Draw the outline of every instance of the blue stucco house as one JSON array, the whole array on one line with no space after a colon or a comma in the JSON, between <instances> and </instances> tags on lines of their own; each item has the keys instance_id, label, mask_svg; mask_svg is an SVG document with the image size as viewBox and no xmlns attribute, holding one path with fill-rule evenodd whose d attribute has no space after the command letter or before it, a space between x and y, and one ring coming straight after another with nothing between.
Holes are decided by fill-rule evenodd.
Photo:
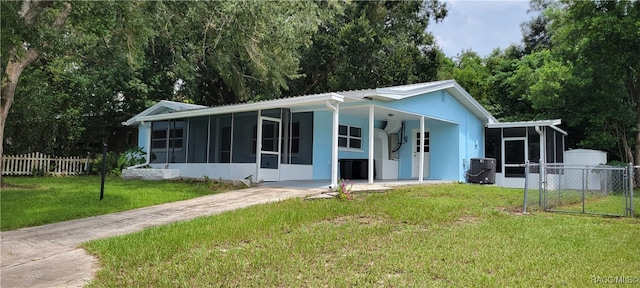
<instances>
[{"instance_id":1,"label":"blue stucco house","mask_svg":"<svg viewBox=\"0 0 640 288\"><path fill-rule=\"evenodd\" d=\"M231 179L250 178L254 181L325 180L334 188L340 178L367 179L369 183L379 180L414 179L419 182L430 179L437 180L464 181L471 158L482 158L489 154L514 154L510 149L525 149L517 155L545 155L545 131L563 131L556 127L560 120L505 123L499 122L454 80L423 83L365 90L346 91L293 97L249 103L211 107L167 101L162 101L131 118L124 124L139 127L139 146L148 152L147 162L151 167L180 169L180 176ZM524 129L525 135L507 141L523 140L523 143L505 142L501 137L510 129ZM510 170L510 163L502 163L514 157L500 157L500 171ZM487 133L495 137L497 130L499 139L491 138L490 152L486 153ZM496 181L507 178L507 173L501 173ZM538 138L526 134L541 132ZM513 174L514 179L522 176Z\"/></svg>"}]
</instances>

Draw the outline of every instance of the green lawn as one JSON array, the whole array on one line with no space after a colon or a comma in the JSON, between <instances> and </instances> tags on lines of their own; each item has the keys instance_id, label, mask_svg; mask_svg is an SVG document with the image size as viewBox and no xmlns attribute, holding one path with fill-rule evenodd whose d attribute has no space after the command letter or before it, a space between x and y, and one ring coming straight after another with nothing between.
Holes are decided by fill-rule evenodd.
<instances>
[{"instance_id":1,"label":"green lawn","mask_svg":"<svg viewBox=\"0 0 640 288\"><path fill-rule=\"evenodd\" d=\"M192 198L228 190L233 187L229 185L190 181L159 181L123 180L119 178L111 177L106 179L104 200L100 201L100 177L94 176L76 177L4 177L5 184L0 193L0 230L3 231L99 215Z\"/></svg>"},{"instance_id":2,"label":"green lawn","mask_svg":"<svg viewBox=\"0 0 640 288\"><path fill-rule=\"evenodd\" d=\"M296 199L253 207L189 221L145 230L134 234L90 242L83 246L101 259L101 268L90 287L198 287L221 286L246 287L380 287L405 286L508 287L553 286L582 287L595 285L594 280L623 276L637 283L640 273L640 218L610 218L537 212L527 215L512 212L521 208L522 191L486 186L452 184L446 185L403 188L384 193L358 194L354 201L321 200L311 201Z\"/></svg>"}]
</instances>

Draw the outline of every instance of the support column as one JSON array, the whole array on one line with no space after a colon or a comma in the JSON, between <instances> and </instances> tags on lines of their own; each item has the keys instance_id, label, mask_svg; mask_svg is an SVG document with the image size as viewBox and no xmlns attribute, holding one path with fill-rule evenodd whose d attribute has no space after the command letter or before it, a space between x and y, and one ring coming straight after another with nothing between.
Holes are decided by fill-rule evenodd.
<instances>
[{"instance_id":1,"label":"support column","mask_svg":"<svg viewBox=\"0 0 640 288\"><path fill-rule=\"evenodd\" d=\"M424 116L420 116L420 143L419 147L420 151L419 168L418 183L423 183L424 169L424 152L425 154L424 147L425 139L424 135L425 131Z\"/></svg>"},{"instance_id":2,"label":"support column","mask_svg":"<svg viewBox=\"0 0 640 288\"><path fill-rule=\"evenodd\" d=\"M332 111L333 115L332 132L332 140L331 149L332 153L331 160L331 181L330 188L334 189L338 187L338 143L339 121L339 104L336 102L334 106L330 101L327 101L326 104Z\"/></svg>"},{"instance_id":3,"label":"support column","mask_svg":"<svg viewBox=\"0 0 640 288\"><path fill-rule=\"evenodd\" d=\"M257 182L260 181L260 174L261 158L261 154L262 130L262 121L261 110L258 110L257 124L257 128L256 155L256 165L255 180L253 181Z\"/></svg>"},{"instance_id":4,"label":"support column","mask_svg":"<svg viewBox=\"0 0 640 288\"><path fill-rule=\"evenodd\" d=\"M370 104L369 109L369 145L368 168L368 182L369 184L373 184L374 178L374 114L374 106Z\"/></svg>"}]
</instances>

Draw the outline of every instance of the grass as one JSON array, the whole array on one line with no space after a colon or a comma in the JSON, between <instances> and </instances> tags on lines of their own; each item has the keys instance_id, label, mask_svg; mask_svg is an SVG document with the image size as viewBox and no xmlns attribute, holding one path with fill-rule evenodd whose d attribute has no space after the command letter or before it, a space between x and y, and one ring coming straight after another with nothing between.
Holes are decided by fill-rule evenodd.
<instances>
[{"instance_id":1,"label":"grass","mask_svg":"<svg viewBox=\"0 0 640 288\"><path fill-rule=\"evenodd\" d=\"M190 221L152 228L133 234L90 242L83 246L101 259L101 269L89 287L127 287L154 286L163 287L254 286L315 287L371 287L392 286L413 287L436 286L488 287L558 286L579 287L592 286L594 277L623 276L640 277L640 220L629 218L605 218L536 212L526 216L516 213L522 201L522 191L486 186L452 184L446 185L401 188L390 192L371 194L357 194L354 201L308 201L295 199L243 209Z\"/></svg>"},{"instance_id":2,"label":"grass","mask_svg":"<svg viewBox=\"0 0 640 288\"><path fill-rule=\"evenodd\" d=\"M191 181L159 181L123 180L115 177L106 179L105 186L104 199L100 202L100 177L94 176L83 176L81 177L4 177L5 184L0 193L0 230L5 231L25 227L34 226L99 215L134 209L169 202L183 200L228 190L233 187L228 185Z\"/></svg>"},{"instance_id":3,"label":"grass","mask_svg":"<svg viewBox=\"0 0 640 288\"><path fill-rule=\"evenodd\" d=\"M549 211L557 211L575 213L583 213L583 208L585 213L598 214L616 216L625 216L626 199L622 194L622 192L605 194L599 191L585 191L585 202L583 207L582 190L553 190L546 192L546 205ZM540 209L539 204L539 191L529 191L528 206L528 210ZM636 192L634 195L634 212L635 217L640 217L640 195Z\"/></svg>"}]
</instances>

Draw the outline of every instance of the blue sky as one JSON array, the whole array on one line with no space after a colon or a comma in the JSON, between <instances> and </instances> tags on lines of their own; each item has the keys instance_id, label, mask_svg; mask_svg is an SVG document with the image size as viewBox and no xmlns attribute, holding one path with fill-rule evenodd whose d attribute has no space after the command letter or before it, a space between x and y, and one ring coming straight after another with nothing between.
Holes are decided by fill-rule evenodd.
<instances>
[{"instance_id":1,"label":"blue sky","mask_svg":"<svg viewBox=\"0 0 640 288\"><path fill-rule=\"evenodd\" d=\"M454 57L462 51L468 49L475 51L481 56L487 56L496 48L504 49L512 43L520 44L522 40L522 34L520 28L520 24L531 19L535 14L528 14L529 0L446 0L449 11L443 22L437 23L432 22L427 29L435 36L437 45L450 57Z\"/></svg>"}]
</instances>

